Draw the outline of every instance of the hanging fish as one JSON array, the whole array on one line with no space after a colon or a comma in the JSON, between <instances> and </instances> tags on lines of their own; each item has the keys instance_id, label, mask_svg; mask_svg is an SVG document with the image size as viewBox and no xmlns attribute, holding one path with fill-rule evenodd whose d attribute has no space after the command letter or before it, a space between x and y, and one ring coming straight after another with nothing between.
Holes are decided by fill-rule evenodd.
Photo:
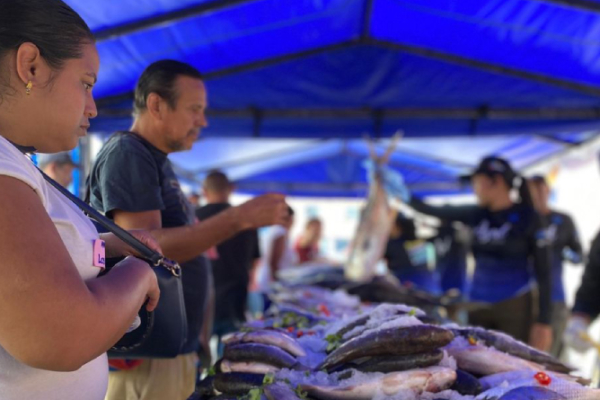
<instances>
[{"instance_id":1,"label":"hanging fish","mask_svg":"<svg viewBox=\"0 0 600 400\"><path fill-rule=\"evenodd\" d=\"M373 146L370 142L371 158L375 166L373 173L374 177L370 183L367 203L362 213L356 233L352 242L350 254L345 270L345 277L349 280L359 282L368 282L375 274L376 265L383 257L388 240L395 214L391 209L388 202L388 197L384 185L381 167L387 163L400 138L398 133L392 140L389 147L383 156L378 157Z\"/></svg>"}]
</instances>

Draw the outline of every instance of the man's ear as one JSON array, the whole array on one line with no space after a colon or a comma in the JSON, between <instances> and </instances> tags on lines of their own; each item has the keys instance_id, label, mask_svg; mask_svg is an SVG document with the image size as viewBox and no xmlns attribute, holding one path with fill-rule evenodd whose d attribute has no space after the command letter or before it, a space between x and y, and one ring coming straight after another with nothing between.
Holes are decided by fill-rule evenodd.
<instances>
[{"instance_id":1,"label":"man's ear","mask_svg":"<svg viewBox=\"0 0 600 400\"><path fill-rule=\"evenodd\" d=\"M156 93L150 93L146 101L146 106L147 110L152 116L160 121L163 117L162 115L164 107L167 105L160 96Z\"/></svg>"}]
</instances>

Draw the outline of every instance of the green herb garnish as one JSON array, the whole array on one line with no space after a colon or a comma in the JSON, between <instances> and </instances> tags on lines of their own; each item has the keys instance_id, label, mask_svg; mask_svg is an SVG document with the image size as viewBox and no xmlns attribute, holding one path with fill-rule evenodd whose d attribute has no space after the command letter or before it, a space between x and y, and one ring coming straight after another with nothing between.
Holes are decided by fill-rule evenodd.
<instances>
[{"instance_id":1,"label":"green herb garnish","mask_svg":"<svg viewBox=\"0 0 600 400\"><path fill-rule=\"evenodd\" d=\"M329 352L333 351L340 347L342 339L343 339L341 335L337 334L330 334L325 337L325 339L328 343L328 345L326 351Z\"/></svg>"},{"instance_id":2,"label":"green herb garnish","mask_svg":"<svg viewBox=\"0 0 600 400\"><path fill-rule=\"evenodd\" d=\"M275 382L275 378L273 374L265 374L263 381L263 386L271 384Z\"/></svg>"},{"instance_id":3,"label":"green herb garnish","mask_svg":"<svg viewBox=\"0 0 600 400\"><path fill-rule=\"evenodd\" d=\"M298 384L295 389L294 391L297 396L301 399L307 399L308 395L308 393L304 391L303 392Z\"/></svg>"}]
</instances>

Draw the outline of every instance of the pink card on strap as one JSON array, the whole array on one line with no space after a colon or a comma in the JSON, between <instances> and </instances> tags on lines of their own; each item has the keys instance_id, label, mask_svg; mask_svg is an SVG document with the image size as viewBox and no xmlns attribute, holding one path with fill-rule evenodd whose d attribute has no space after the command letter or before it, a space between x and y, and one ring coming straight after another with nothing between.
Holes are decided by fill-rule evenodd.
<instances>
[{"instance_id":1,"label":"pink card on strap","mask_svg":"<svg viewBox=\"0 0 600 400\"><path fill-rule=\"evenodd\" d=\"M106 264L105 247L105 243L102 239L97 239L93 241L93 267L105 268Z\"/></svg>"}]
</instances>

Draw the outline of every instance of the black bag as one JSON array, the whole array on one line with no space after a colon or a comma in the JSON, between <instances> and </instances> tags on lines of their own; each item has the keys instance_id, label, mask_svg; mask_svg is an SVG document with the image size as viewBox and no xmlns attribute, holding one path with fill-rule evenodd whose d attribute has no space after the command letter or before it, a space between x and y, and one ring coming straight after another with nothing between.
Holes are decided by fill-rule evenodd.
<instances>
[{"instance_id":1,"label":"black bag","mask_svg":"<svg viewBox=\"0 0 600 400\"><path fill-rule=\"evenodd\" d=\"M167 259L145 245L109 219L75 196L40 170L45 179L53 186L74 203L89 217L140 253L141 257L150 264L156 274L161 294L157 308L152 312L148 312L144 304L139 313L141 324L138 328L124 335L108 352L109 358L126 358L130 359L151 358L172 358L178 356L186 341L188 329L181 277L181 267L176 263ZM105 272L109 272L110 268L106 268Z\"/></svg>"}]
</instances>

